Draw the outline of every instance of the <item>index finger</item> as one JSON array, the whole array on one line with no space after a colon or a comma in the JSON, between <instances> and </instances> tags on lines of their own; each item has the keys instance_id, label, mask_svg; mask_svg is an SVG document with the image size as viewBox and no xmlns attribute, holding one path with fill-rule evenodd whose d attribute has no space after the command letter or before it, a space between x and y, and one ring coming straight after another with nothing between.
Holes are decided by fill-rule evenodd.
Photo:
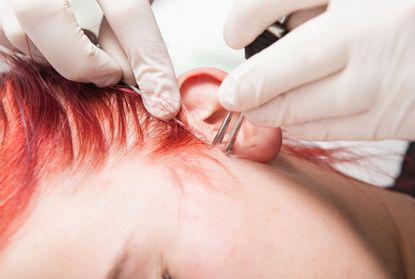
<instances>
[{"instance_id":1,"label":"index finger","mask_svg":"<svg viewBox=\"0 0 415 279\"><path fill-rule=\"evenodd\" d=\"M7 38L5 34L4 33L1 23L1 18L0 20L0 46L3 46L9 49L13 49L14 48L12 44L11 45Z\"/></svg>"},{"instance_id":2,"label":"index finger","mask_svg":"<svg viewBox=\"0 0 415 279\"><path fill-rule=\"evenodd\" d=\"M2 14L0 11L0 46L3 46L7 48L12 49L13 47L8 40L4 32L2 24ZM0 0L0 8L2 7L1 2Z\"/></svg>"},{"instance_id":3,"label":"index finger","mask_svg":"<svg viewBox=\"0 0 415 279\"><path fill-rule=\"evenodd\" d=\"M63 76L68 79L80 82L92 82L101 86L116 84L121 78L121 72L119 67L115 61L107 54L95 46L91 42L81 29L71 9L70 9L68 0L63 0L59 1L53 0L11 0L13 9L20 24L28 36L38 48L51 65Z\"/></svg>"},{"instance_id":4,"label":"index finger","mask_svg":"<svg viewBox=\"0 0 415 279\"><path fill-rule=\"evenodd\" d=\"M134 75L142 94L144 104L146 108L152 115L161 119L168 119L175 116L180 107L180 96L173 67L166 47L152 11L149 0L121 0L117 1L109 0L98 0L104 14L128 58L129 62L133 69Z\"/></svg>"}]
</instances>

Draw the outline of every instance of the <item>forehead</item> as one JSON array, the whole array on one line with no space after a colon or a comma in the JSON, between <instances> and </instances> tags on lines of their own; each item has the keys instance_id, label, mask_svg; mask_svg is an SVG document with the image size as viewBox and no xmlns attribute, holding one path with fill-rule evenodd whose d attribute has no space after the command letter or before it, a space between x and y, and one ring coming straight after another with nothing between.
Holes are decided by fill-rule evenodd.
<instances>
[{"instance_id":1,"label":"forehead","mask_svg":"<svg viewBox=\"0 0 415 279\"><path fill-rule=\"evenodd\" d=\"M277 276L286 277L315 271L320 267L337 274L337 268L348 268L349 264L357 260L360 264L371 261L360 236L337 210L308 191L300 192L298 185L283 185L283 180L267 182L251 175L250 183L241 185L235 184L223 191L207 189L205 185L193 183L186 184L186 191L177 190L177 186L162 177L160 173L144 170L145 166L138 166L123 173L117 173L117 184L113 184L108 176L88 182L85 190L75 192L69 191L46 195L38 200L38 205L20 231L0 262L0 278L104 278L121 255L127 250L129 266L144 278L151 278L166 266L173 275L184 279L273 278ZM334 261L340 265L329 266L328 256L338 255L341 250L342 261Z\"/></svg>"}]
</instances>

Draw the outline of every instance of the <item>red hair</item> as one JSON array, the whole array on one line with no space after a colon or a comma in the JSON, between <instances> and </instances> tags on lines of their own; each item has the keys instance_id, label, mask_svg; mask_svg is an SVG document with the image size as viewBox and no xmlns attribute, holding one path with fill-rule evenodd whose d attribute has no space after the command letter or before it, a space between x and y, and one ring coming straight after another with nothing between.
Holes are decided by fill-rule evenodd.
<instances>
[{"instance_id":1,"label":"red hair","mask_svg":"<svg viewBox=\"0 0 415 279\"><path fill-rule=\"evenodd\" d=\"M36 64L15 55L1 54L9 69L0 75L0 239L5 239L11 233L10 226L27 207L42 176L57 173L68 167L84 167L97 168L104 163L111 148L121 152L144 149L149 153L149 158L156 159L167 156L178 159L186 152L202 152L207 146L188 129L184 115L180 113L175 121L161 121L150 116L145 110L140 96L126 86L119 86L100 88L90 84L82 84L66 80L49 67ZM178 160L169 160L173 165Z\"/></svg>"}]
</instances>

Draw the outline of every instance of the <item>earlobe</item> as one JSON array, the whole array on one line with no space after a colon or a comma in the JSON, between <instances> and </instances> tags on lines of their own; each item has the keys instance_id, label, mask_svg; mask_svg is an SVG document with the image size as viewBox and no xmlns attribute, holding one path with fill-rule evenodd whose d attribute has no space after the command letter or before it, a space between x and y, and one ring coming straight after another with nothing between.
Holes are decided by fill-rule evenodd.
<instances>
[{"instance_id":1,"label":"earlobe","mask_svg":"<svg viewBox=\"0 0 415 279\"><path fill-rule=\"evenodd\" d=\"M187 112L189 120L189 124L194 127L203 134L210 141L212 141L222 122L227 112L220 104L218 98L218 93L219 87L227 74L220 70L212 68L200 68L187 73L181 76L178 81L180 89L183 105L183 109ZM271 160L277 156L280 150L282 141L281 130L278 128L263 128L255 126L245 120L234 147L234 154L247 159L260 162L266 162Z\"/></svg>"},{"instance_id":2,"label":"earlobe","mask_svg":"<svg viewBox=\"0 0 415 279\"><path fill-rule=\"evenodd\" d=\"M280 128L267 128L255 126L249 122L245 120L243 126L235 144L234 149L234 153L241 157L254 161L261 162L267 162L275 158L279 153L281 149L282 143L282 133Z\"/></svg>"}]
</instances>

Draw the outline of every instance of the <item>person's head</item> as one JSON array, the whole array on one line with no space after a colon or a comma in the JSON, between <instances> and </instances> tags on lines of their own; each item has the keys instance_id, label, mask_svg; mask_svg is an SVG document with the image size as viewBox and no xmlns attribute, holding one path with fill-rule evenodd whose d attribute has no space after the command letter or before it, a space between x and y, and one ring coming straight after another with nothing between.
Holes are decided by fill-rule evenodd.
<instances>
[{"instance_id":1,"label":"person's head","mask_svg":"<svg viewBox=\"0 0 415 279\"><path fill-rule=\"evenodd\" d=\"M152 118L144 109L140 97L127 87L102 88L66 81L49 68L32 64L16 57L7 57L9 68L0 78L0 278L173 278L177 279L230 278L276 278L302 274L336 274L338 268L348 268L340 263L320 270L319 255L327 255L342 247L344 259L356 257L356 240L349 237L341 222L334 221L335 211L327 213L327 202L310 192L313 186L300 178L239 157L264 162L276 156L281 146L281 131L277 129L262 129L245 122L235 148L236 156L227 157L220 150L209 145L225 114L215 95L225 73L212 69L201 69L185 75L179 80L184 105L177 119L167 122ZM317 264L309 264L313 258Z\"/></svg>"},{"instance_id":2,"label":"person's head","mask_svg":"<svg viewBox=\"0 0 415 279\"><path fill-rule=\"evenodd\" d=\"M112 267L122 263L129 273L138 268L142 274L161 274L169 268L180 274L186 270L194 275L206 268L214 270L224 263L216 254L225 256L247 239L234 235L241 222L227 222L238 216L232 204L222 203L223 195L231 197L235 187L239 188L238 173L233 173L229 164L233 160L208 146L226 113L218 104L216 91L226 73L213 69L201 69L185 75L179 80L184 106L177 119L166 122L152 118L145 110L139 96L127 87L98 88L94 86L66 81L49 68L33 64L17 57L4 55L9 69L2 73L0 80L0 170L0 221L1 253L0 264L5 276L15 275L25 277L32 273L33 278L67 277L100 278L106 273L121 274L117 267L110 271ZM281 133L279 129L263 129L254 127L246 123L242 129L235 151L238 155L260 161L266 161L275 157L281 147ZM209 258L212 262L204 268L201 263ZM210 243L203 238L216 235ZM223 219L224 212L233 213ZM238 210L244 211L242 203Z\"/></svg>"}]
</instances>

